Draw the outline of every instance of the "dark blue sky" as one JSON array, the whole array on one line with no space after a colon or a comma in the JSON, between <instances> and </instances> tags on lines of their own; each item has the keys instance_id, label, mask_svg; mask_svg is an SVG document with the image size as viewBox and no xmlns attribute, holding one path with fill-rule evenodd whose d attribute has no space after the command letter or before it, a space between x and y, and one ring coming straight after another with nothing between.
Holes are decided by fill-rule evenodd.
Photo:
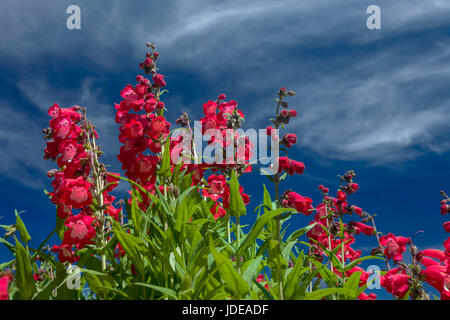
<instances>
[{"instance_id":1,"label":"dark blue sky","mask_svg":"<svg viewBox=\"0 0 450 320\"><path fill-rule=\"evenodd\" d=\"M51 187L45 173L53 164L42 159L44 144L40 130L48 125L47 109L56 101L66 108L73 105L85 105L98 128L101 145L107 156L102 160L116 170L120 169L116 156L119 150L118 129L114 121L114 103L120 100L119 92L127 83L133 83L145 51L146 41L155 41L161 55L159 68L166 78L170 92L164 97L171 122L183 111L188 111L193 119L201 116L203 103L223 92L238 102L247 119L245 127L264 128L274 109L273 99L280 86L297 91L297 96L288 101L300 114L289 126L287 131L298 134L299 142L289 156L307 164L305 174L288 179L281 189L291 188L320 202L318 184L325 184L335 193L338 182L336 175L354 168L361 189L350 200L370 213L376 213L379 231L411 237L419 230L424 230L413 239L422 248L441 247L446 235L442 227L444 219L439 213L440 189L450 190L450 90L450 3L445 0L362 1L358 0L226 1L195 0L185 1L31 1L17 0L0 3L0 106L0 193L2 224L14 223L14 208L27 211L23 217L32 234L35 245L53 229L56 212L41 190ZM263 179L256 172L241 181L252 196L252 208L259 203ZM381 30L367 30L366 25L366 8L372 4L379 4L382 16ZM81 30L67 30L66 25L66 7L75 3L81 7ZM292 219L292 224L300 226L308 223L310 218L299 216ZM361 245L367 249L375 245L374 239L361 239ZM0 257L5 257L6 251L1 247ZM118 190L124 195L125 185Z\"/></svg>"}]
</instances>

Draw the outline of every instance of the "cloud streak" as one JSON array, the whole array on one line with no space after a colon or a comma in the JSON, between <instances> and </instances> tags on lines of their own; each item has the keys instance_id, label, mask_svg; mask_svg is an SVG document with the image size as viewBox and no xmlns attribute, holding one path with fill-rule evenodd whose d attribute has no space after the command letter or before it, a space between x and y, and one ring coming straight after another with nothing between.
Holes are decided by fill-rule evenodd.
<instances>
[{"instance_id":1,"label":"cloud streak","mask_svg":"<svg viewBox=\"0 0 450 320\"><path fill-rule=\"evenodd\" d=\"M298 108L300 117L294 121L290 129L299 135L299 147L321 158L345 160L361 160L380 165L413 159L430 152L442 153L450 150L450 143L447 138L450 113L448 88L450 84L450 48L448 35L450 6L448 1L379 1L382 11L382 30L370 31L365 28L366 11L369 1L296 0L274 1L157 1L137 3L118 1L78 1L82 11L82 31L70 31L65 28L65 8L72 3L61 1L21 1L0 4L0 29L9 31L0 33L1 57L6 63L0 71L13 82L21 93L39 112L40 118L33 118L19 112L20 108L4 97L2 112L16 121L2 121L2 175L16 177L21 165L43 171L46 165L22 159L24 151L30 159L43 152L35 137L20 139L28 130L40 130L46 109L56 100L66 107L74 104L88 106L89 114L97 124L108 161L114 162L118 146L113 104L119 98L116 92L128 82L132 82L138 60L143 56L143 42L156 40L162 55L160 70L169 74L168 79L182 77L186 80L168 89L181 95L170 94L167 98L169 109L175 113L187 109L198 115L202 104L224 90L230 98L236 98L248 116L246 126L262 127L273 109L272 100L278 88L284 86L297 91L298 95L292 101L292 107ZM185 87L205 87L193 93L187 92ZM17 150L7 155L3 152L15 144Z\"/></svg>"}]
</instances>

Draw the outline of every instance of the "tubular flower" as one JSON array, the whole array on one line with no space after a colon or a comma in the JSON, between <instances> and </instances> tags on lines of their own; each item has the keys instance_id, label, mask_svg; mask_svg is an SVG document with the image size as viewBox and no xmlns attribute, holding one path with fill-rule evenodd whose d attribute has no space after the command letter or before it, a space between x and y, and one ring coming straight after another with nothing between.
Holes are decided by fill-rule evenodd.
<instances>
[{"instance_id":1,"label":"tubular flower","mask_svg":"<svg viewBox=\"0 0 450 320\"><path fill-rule=\"evenodd\" d=\"M388 234L388 235L380 237L380 244L384 246L385 248L384 253L388 259L392 259L396 262L398 262L402 260L402 255L404 251L405 253L406 248L406 244L410 242L410 239L401 236L397 237L391 233Z\"/></svg>"},{"instance_id":2,"label":"tubular flower","mask_svg":"<svg viewBox=\"0 0 450 320\"><path fill-rule=\"evenodd\" d=\"M312 199L308 198L309 197L304 197L294 192L289 192L285 195L285 199L283 201L283 205L287 207L291 207L295 209L299 212L304 214L305 215L309 215L313 212L314 208L312 205Z\"/></svg>"},{"instance_id":3,"label":"tubular flower","mask_svg":"<svg viewBox=\"0 0 450 320\"><path fill-rule=\"evenodd\" d=\"M391 293L394 297L399 298L404 298L409 289L409 281L410 277L402 270L395 268L390 270L390 271L380 278L380 282L381 286L385 288L387 292Z\"/></svg>"}]
</instances>

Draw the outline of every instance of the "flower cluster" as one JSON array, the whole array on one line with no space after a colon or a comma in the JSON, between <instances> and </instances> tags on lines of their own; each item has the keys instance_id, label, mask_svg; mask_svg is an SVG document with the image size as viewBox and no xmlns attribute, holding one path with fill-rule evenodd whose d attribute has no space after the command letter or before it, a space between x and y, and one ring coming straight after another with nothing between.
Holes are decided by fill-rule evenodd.
<instances>
[{"instance_id":1,"label":"flower cluster","mask_svg":"<svg viewBox=\"0 0 450 320\"><path fill-rule=\"evenodd\" d=\"M101 202L101 211L118 219L119 211L112 204L115 198L108 194L116 185L116 179L98 172L96 177L90 176L91 170L97 166L97 155L99 151L90 143L99 137L93 127L88 125L84 115L80 113L80 107L76 106L71 108L61 108L55 103L47 112L52 118L50 122L50 127L44 130L45 137L48 141L44 156L45 159L53 159L57 164L59 169L50 170L47 175L54 178L52 185L54 189L49 195L50 199L57 207L57 215L63 222L65 228L61 245L53 246L52 251L57 252L60 262L68 261L72 263L80 259L75 253L74 249L82 249L87 244L92 243L96 233L94 223L98 220L95 216L95 210L93 203L95 197L101 197L95 201ZM112 183L104 190L98 189L108 183ZM104 180L100 186L97 178ZM74 214L74 210L79 210L78 214Z\"/></svg>"},{"instance_id":2,"label":"flower cluster","mask_svg":"<svg viewBox=\"0 0 450 320\"><path fill-rule=\"evenodd\" d=\"M362 253L360 250L355 250L352 246L355 242L355 235L363 234L368 236L372 236L376 234L374 226L366 225L368 214L362 211L362 209L354 205L350 205L348 201L348 195L352 194L358 190L358 185L352 181L355 176L354 171L349 171L341 177L341 185L335 197L329 196L329 189L321 185L317 188L322 192L323 201L315 207L312 206L312 200L290 191L283 195L283 205L294 208L299 212L309 215L315 211L314 219L309 224L313 226L307 233L310 245L310 255L320 262L327 256L330 260L329 252L334 252L334 257L339 260L342 265L360 258ZM340 277L348 277L356 271L361 271L360 284L362 286L366 284L369 274L359 267L355 266L350 270L346 271L343 276L337 268L331 267L331 270ZM352 216L353 213L362 218L362 221L351 221L344 223L343 216ZM375 293L367 294L362 292L358 298L362 300L372 300L376 298Z\"/></svg>"},{"instance_id":3,"label":"flower cluster","mask_svg":"<svg viewBox=\"0 0 450 320\"><path fill-rule=\"evenodd\" d=\"M62 263L76 263L85 252L90 255L99 251L80 250L90 245L109 252L101 252L102 270L105 274L112 270L111 279L117 276L116 263L130 263L131 273L137 279L143 276L142 272L165 254L171 254L171 246L177 251L186 249L165 241L159 258L158 241L151 245L155 259L145 267L134 250L147 243L155 234L170 233L172 238L184 235L169 221L174 207L166 203L186 195L190 185L199 187L187 204L183 203L178 208L192 207L189 223L195 224L195 210L200 209L216 219L226 217L228 244L232 245L231 235L232 209L236 211L234 232L238 248L245 247L248 237L241 243L242 230L239 220L242 204L247 205L251 199L235 179L252 170L251 163L253 146L249 138L239 132L246 118L235 100L226 101L225 93L203 104L203 116L200 120L202 134L209 137L208 147L215 150L214 161L198 159L193 145L189 145L189 154L196 162L180 164L172 157L177 154L185 136L174 137L171 132L171 125L163 115L167 108L161 99L167 83L156 67L159 55L153 44L147 44L150 49L140 67L150 78L138 74L135 85L128 84L120 93L122 100L116 106L115 120L119 127L120 152L117 156L127 179L131 180L130 215L149 212L164 213L160 227L153 221L158 228L141 230L140 217L135 216L124 224L121 208L113 204L116 198L110 194L118 184L119 176L108 172L98 160L102 153L96 144L98 136L94 126L86 118L86 110L80 107L61 108L55 103L48 111L51 126L43 131L47 141L44 158L54 160L59 168L48 171L54 189L48 194L56 209L58 220L57 232L62 242L51 249ZM252 228L253 232L264 229L258 239L264 239L270 251L266 259L261 258L260 273L266 267L270 268L270 278L260 274L255 279L261 299L264 289L282 299L294 295L291 285L283 282L294 274L311 277L310 294L315 280L325 281L330 288L345 286L350 276L360 273L358 290L369 284L370 273L360 267L362 253L355 245L358 234L376 238L378 245L371 254L385 257L387 269L380 278L380 285L396 299L427 299L422 283L426 283L438 291L442 300L450 300L450 237L444 241L444 250L429 249L418 251L411 239L390 233L383 235L377 231L373 216L350 202L349 197L359 190L359 185L354 182L355 172L351 170L340 177L340 185L335 194L330 195L330 189L322 185L318 187L322 197L322 202L314 206L311 197L287 189L280 197L280 183L285 179L305 171L304 163L291 159L288 154L298 139L294 133L278 134L299 114L283 99L296 95L294 91L281 88L278 92L276 114L266 132L286 155L278 158L278 170L269 178L275 186L275 201L264 195L264 210L273 210L267 214L279 214L259 228ZM301 234L306 234L309 253L296 261L282 240L286 231L281 224L294 212L284 208L291 208L309 218L309 226ZM229 257L239 276L249 261L248 249ZM0 273L0 300L8 299L13 278L11 274ZM43 282L52 277L51 272L36 264L33 268L35 282ZM170 262L161 272L153 268L152 280L165 279L165 286L173 258L163 257ZM183 113L176 122L192 139L193 135L187 113ZM440 211L443 216L450 212L450 199L443 191ZM214 248L214 238L206 246L199 241L193 254ZM359 291L358 300L375 300L376 294ZM291 269L304 262L311 273ZM412 263L405 263L404 255L409 246L412 258ZM450 220L442 224L446 232L450 232ZM242 200L235 206L239 194ZM153 195L163 194L160 200ZM130 259L121 259L128 254ZM148 214L146 221L153 218ZM120 287L125 282L120 279ZM38 255L33 262L39 261Z\"/></svg>"},{"instance_id":4,"label":"flower cluster","mask_svg":"<svg viewBox=\"0 0 450 320\"><path fill-rule=\"evenodd\" d=\"M433 249L426 249L420 252L419 255L420 263L426 268L421 273L425 281L439 292L442 300L450 300L450 236L443 243L445 251ZM443 192L441 192L445 199L441 204L441 214L445 214L449 212L447 209L443 210L442 206L446 205L446 203L450 201L449 197ZM444 223L445 232L450 232L448 228L450 221Z\"/></svg>"},{"instance_id":5,"label":"flower cluster","mask_svg":"<svg viewBox=\"0 0 450 320\"><path fill-rule=\"evenodd\" d=\"M151 51L147 53L144 61L139 65L148 74L152 75L151 81L138 74L136 86L128 85L121 91L122 102L115 105L116 111L116 121L120 126L120 133L119 140L122 144L118 158L127 177L138 183L150 193L155 194L156 173L161 162L162 146L170 139L169 147L171 152L171 156L178 144L182 142L182 136L169 138L170 124L164 117L165 104L160 99L166 85L163 74L157 74L156 63L159 56L153 45L149 44ZM244 120L244 114L237 107L236 101L225 101L226 95L221 93L215 102L211 100L203 105L204 117L199 120L202 125L202 134L211 135L209 144L220 146L223 150L222 155L226 154L225 150L233 142L236 152L237 159L244 159L244 164L228 159L223 158L213 163L183 164L178 170L185 170L192 175L192 184L204 186L208 188L202 191L203 195L216 201L221 198L223 202L216 202L210 211L216 219L225 215L229 200L229 188L226 182L226 177L230 169L241 168L241 172L249 172L252 168L246 164L252 155L251 151L253 147L247 137L244 138L243 147L239 147L241 136L234 130L240 128ZM183 127L189 127L188 133L192 135L187 114L183 114L176 122ZM143 203L139 203L140 207L144 208L150 205L150 199L139 189L135 189L142 195ZM204 180L204 176L207 169L215 171L223 171L223 175L212 175ZM241 190L242 197L245 203L249 203L249 197ZM176 170L175 160L171 158L171 171ZM189 150L191 156L195 150Z\"/></svg>"}]
</instances>

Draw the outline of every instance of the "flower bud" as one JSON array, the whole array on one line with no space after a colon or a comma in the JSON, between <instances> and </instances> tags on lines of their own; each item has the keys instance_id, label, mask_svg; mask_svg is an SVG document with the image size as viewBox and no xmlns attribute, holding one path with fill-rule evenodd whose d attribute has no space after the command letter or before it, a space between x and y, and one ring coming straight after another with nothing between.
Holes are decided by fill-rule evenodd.
<instances>
[{"instance_id":1,"label":"flower bud","mask_svg":"<svg viewBox=\"0 0 450 320\"><path fill-rule=\"evenodd\" d=\"M295 96L296 94L296 92L292 90L288 90L290 91L287 91L287 95L291 96Z\"/></svg>"}]
</instances>

